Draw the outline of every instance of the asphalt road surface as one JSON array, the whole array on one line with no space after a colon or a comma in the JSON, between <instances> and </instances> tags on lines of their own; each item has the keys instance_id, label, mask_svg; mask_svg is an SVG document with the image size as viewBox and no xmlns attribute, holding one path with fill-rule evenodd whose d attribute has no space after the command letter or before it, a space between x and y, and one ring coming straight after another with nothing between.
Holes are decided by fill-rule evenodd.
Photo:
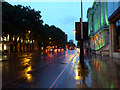
<instances>
[{"instance_id":1,"label":"asphalt road surface","mask_svg":"<svg viewBox=\"0 0 120 90\"><path fill-rule=\"evenodd\" d=\"M13 88L18 87L35 88L50 88L54 87L54 84L56 84L58 80L62 75L60 74L63 74L66 68L68 68L67 66L75 56L77 54L76 50L67 50L69 51L65 51L57 53L46 53L48 54L42 53L27 53L21 54L5 55L4 58L8 61L4 61L2 64L2 79L3 88Z\"/></svg>"}]
</instances>

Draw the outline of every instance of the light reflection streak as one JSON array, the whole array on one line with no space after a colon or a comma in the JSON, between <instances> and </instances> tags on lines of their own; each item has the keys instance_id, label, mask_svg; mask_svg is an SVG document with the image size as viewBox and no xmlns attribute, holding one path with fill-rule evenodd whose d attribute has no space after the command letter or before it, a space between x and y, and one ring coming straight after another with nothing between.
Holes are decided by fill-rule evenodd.
<instances>
[{"instance_id":1,"label":"light reflection streak","mask_svg":"<svg viewBox=\"0 0 120 90\"><path fill-rule=\"evenodd\" d=\"M72 67L71 70L73 70L73 68L77 57L76 55L73 59L72 63Z\"/></svg>"},{"instance_id":2,"label":"light reflection streak","mask_svg":"<svg viewBox=\"0 0 120 90\"><path fill-rule=\"evenodd\" d=\"M57 52L55 52L55 59L57 59Z\"/></svg>"},{"instance_id":3,"label":"light reflection streak","mask_svg":"<svg viewBox=\"0 0 120 90\"><path fill-rule=\"evenodd\" d=\"M54 61L54 55L52 53L52 58Z\"/></svg>"},{"instance_id":4,"label":"light reflection streak","mask_svg":"<svg viewBox=\"0 0 120 90\"><path fill-rule=\"evenodd\" d=\"M52 56L52 52L48 53L48 55L51 59L53 55Z\"/></svg>"},{"instance_id":5,"label":"light reflection streak","mask_svg":"<svg viewBox=\"0 0 120 90\"><path fill-rule=\"evenodd\" d=\"M30 59L26 58L21 59L24 60L20 63L23 63L24 66L29 65L30 61Z\"/></svg>"},{"instance_id":6,"label":"light reflection streak","mask_svg":"<svg viewBox=\"0 0 120 90\"><path fill-rule=\"evenodd\" d=\"M75 67L75 62L77 61L77 57L80 55L78 53L73 59L72 64L73 62L71 70L73 70L74 65ZM79 64L79 59L78 62Z\"/></svg>"},{"instance_id":7,"label":"light reflection streak","mask_svg":"<svg viewBox=\"0 0 120 90\"><path fill-rule=\"evenodd\" d=\"M28 73L31 71L32 71L32 69L30 65L29 67L25 69L25 76L26 76L28 81L30 81L32 79L32 75Z\"/></svg>"},{"instance_id":8,"label":"light reflection streak","mask_svg":"<svg viewBox=\"0 0 120 90\"><path fill-rule=\"evenodd\" d=\"M29 56L27 58L23 58L21 63L26 67L28 67L24 69L24 74L28 81L31 81L32 79L32 74L31 76L30 71L32 71L31 62L31 56L25 55L22 56Z\"/></svg>"},{"instance_id":9,"label":"light reflection streak","mask_svg":"<svg viewBox=\"0 0 120 90\"><path fill-rule=\"evenodd\" d=\"M67 59L68 53L68 51L65 51L65 59Z\"/></svg>"},{"instance_id":10,"label":"light reflection streak","mask_svg":"<svg viewBox=\"0 0 120 90\"><path fill-rule=\"evenodd\" d=\"M75 80L83 80L82 71L78 66L76 66L75 73L75 78L74 76Z\"/></svg>"},{"instance_id":11,"label":"light reflection streak","mask_svg":"<svg viewBox=\"0 0 120 90\"><path fill-rule=\"evenodd\" d=\"M96 68L96 71L97 69L100 73L101 70L106 72L106 64L102 61L96 58L94 58L94 64Z\"/></svg>"},{"instance_id":12,"label":"light reflection streak","mask_svg":"<svg viewBox=\"0 0 120 90\"><path fill-rule=\"evenodd\" d=\"M64 52L61 52L62 57L64 54Z\"/></svg>"},{"instance_id":13,"label":"light reflection streak","mask_svg":"<svg viewBox=\"0 0 120 90\"><path fill-rule=\"evenodd\" d=\"M94 64L97 71L99 72L97 76L100 84L101 84L103 87L105 83L105 88L114 88L114 83L113 82L109 83L109 79L110 80L107 76L106 78L106 74L104 75L101 73L106 73L107 68L106 67L106 63L101 60L98 58L94 58Z\"/></svg>"},{"instance_id":14,"label":"light reflection streak","mask_svg":"<svg viewBox=\"0 0 120 90\"><path fill-rule=\"evenodd\" d=\"M81 64L78 62L81 60L78 59L79 55L78 53L77 56L73 59L72 64L72 66L73 64L75 68L74 71L74 76L75 74L74 78L76 82L77 87L84 88L88 87L87 84L87 80L89 73L89 71L87 70L82 69ZM76 61L75 62L75 60L76 60Z\"/></svg>"}]
</instances>

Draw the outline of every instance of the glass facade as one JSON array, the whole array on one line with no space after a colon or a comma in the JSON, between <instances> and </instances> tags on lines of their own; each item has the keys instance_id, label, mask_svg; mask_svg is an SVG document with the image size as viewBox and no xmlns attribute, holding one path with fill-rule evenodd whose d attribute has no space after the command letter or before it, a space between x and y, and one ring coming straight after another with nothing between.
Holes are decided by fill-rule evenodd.
<instances>
[{"instance_id":1,"label":"glass facade","mask_svg":"<svg viewBox=\"0 0 120 90\"><path fill-rule=\"evenodd\" d=\"M120 18L116 23L116 34L117 38L115 39L117 39L116 46L115 52L116 50L116 52L120 52Z\"/></svg>"}]
</instances>

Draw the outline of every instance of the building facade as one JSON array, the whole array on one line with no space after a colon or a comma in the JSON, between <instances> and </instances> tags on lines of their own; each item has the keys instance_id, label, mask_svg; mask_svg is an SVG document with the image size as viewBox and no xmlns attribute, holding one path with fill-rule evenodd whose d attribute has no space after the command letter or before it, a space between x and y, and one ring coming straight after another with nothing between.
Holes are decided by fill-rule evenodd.
<instances>
[{"instance_id":1,"label":"building facade","mask_svg":"<svg viewBox=\"0 0 120 90\"><path fill-rule=\"evenodd\" d=\"M107 0L104 2L103 2L100 0L98 1L100 2L94 2L92 7L88 9L87 15L88 21L88 35L90 38L90 48L94 51L95 51L96 54L105 55L109 55L113 57L117 57L120 55L118 55L120 51L120 1L115 2L114 0L110 2Z\"/></svg>"},{"instance_id":2,"label":"building facade","mask_svg":"<svg viewBox=\"0 0 120 90\"><path fill-rule=\"evenodd\" d=\"M94 2L92 7L88 9L87 15L88 21L88 35L90 38L90 42L89 40L90 44L90 48L93 52L94 50L96 54L104 54L109 55L109 28L108 15L107 2Z\"/></svg>"},{"instance_id":3,"label":"building facade","mask_svg":"<svg viewBox=\"0 0 120 90\"><path fill-rule=\"evenodd\" d=\"M18 36L14 36L14 37L9 34L6 35L8 36L2 35L0 38L0 52L2 52L2 54L9 54L19 52L25 52L36 51L37 49L37 45L35 41L36 40L24 39L22 37Z\"/></svg>"},{"instance_id":4,"label":"building facade","mask_svg":"<svg viewBox=\"0 0 120 90\"><path fill-rule=\"evenodd\" d=\"M108 9L109 7L108 12L110 13L108 13L109 27L109 31L110 35L109 33L110 40L109 38L110 46L110 53L109 53L111 57L113 57L120 58L120 1L118 2L109 2L108 5Z\"/></svg>"}]
</instances>

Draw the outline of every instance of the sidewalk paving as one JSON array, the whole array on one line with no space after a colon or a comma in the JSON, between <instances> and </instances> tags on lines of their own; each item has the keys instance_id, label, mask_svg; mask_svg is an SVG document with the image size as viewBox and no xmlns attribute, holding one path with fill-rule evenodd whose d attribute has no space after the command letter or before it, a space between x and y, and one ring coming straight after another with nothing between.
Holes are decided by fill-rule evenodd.
<instances>
[{"instance_id":1,"label":"sidewalk paving","mask_svg":"<svg viewBox=\"0 0 120 90\"><path fill-rule=\"evenodd\" d=\"M79 61L79 55L76 56L78 57L73 58L72 62L66 70L63 75L58 81L58 83L53 87L56 88L62 88L60 87L65 88L115 88L120 89L120 66L118 59L114 58L109 58L108 56L102 57L101 57L97 55L92 54L88 56L85 56L85 65L89 68L83 69L82 69L80 64L78 63Z\"/></svg>"},{"instance_id":2,"label":"sidewalk paving","mask_svg":"<svg viewBox=\"0 0 120 90\"><path fill-rule=\"evenodd\" d=\"M120 90L120 60L117 58L111 58L108 56L101 56L93 54L88 54L90 55L85 56L85 63L87 64L88 68L89 72L90 71L88 75L91 77L86 76L88 77L85 78L91 78L92 82L91 84L89 80L88 83L88 87L93 88L119 88ZM85 72L87 71L85 70L84 70Z\"/></svg>"}]
</instances>

